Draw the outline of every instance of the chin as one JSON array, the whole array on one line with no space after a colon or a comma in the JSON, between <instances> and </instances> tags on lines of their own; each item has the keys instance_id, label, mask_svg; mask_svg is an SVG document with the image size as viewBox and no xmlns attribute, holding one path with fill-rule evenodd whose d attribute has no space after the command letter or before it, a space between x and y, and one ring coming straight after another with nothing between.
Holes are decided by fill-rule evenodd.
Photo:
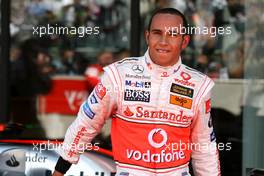
<instances>
[{"instance_id":1,"label":"chin","mask_svg":"<svg viewBox=\"0 0 264 176\"><path fill-rule=\"evenodd\" d=\"M171 65L167 62L156 62L157 65L163 66L166 67L164 66L168 66Z\"/></svg>"}]
</instances>

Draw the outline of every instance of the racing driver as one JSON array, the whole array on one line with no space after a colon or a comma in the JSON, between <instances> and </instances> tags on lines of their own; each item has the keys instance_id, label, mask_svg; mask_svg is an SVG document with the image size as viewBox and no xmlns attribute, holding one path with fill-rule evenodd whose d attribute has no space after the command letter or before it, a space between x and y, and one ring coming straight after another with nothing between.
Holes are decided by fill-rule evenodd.
<instances>
[{"instance_id":1,"label":"racing driver","mask_svg":"<svg viewBox=\"0 0 264 176\"><path fill-rule=\"evenodd\" d=\"M180 54L182 50L186 48L190 39L189 35L183 32L181 28L187 26L186 20L182 13L172 8L166 8L155 11L150 21L149 26L145 33L148 49L143 57L130 57L114 63L104 68L104 73L100 81L86 100L81 106L77 117L67 131L63 145L59 151L60 157L56 165L53 176L60 176L65 174L71 165L78 162L81 149L77 146L83 146L91 141L98 134L107 118L112 117L111 134L113 153L117 166L117 176L190 176L188 165L191 157L195 176L220 176L220 167L217 148L210 113L211 106L210 102L211 90L214 84L210 78L203 74L182 64Z\"/></svg>"}]
</instances>

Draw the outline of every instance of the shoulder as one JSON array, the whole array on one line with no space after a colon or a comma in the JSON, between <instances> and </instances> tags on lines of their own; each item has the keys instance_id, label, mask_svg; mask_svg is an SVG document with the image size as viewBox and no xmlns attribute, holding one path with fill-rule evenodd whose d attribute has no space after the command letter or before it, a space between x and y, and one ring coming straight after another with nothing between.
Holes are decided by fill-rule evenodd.
<instances>
[{"instance_id":1,"label":"shoulder","mask_svg":"<svg viewBox=\"0 0 264 176\"><path fill-rule=\"evenodd\" d=\"M122 65L133 64L137 63L141 61L143 57L129 57L125 58L121 60L114 63L116 65Z\"/></svg>"},{"instance_id":2,"label":"shoulder","mask_svg":"<svg viewBox=\"0 0 264 176\"><path fill-rule=\"evenodd\" d=\"M106 73L113 79L111 80L116 80L113 82L117 83L121 81L122 79L122 75L124 75L126 73L130 73L136 65L137 66L142 65L143 68L144 57L129 57L113 63L105 67L104 68L105 73Z\"/></svg>"},{"instance_id":3,"label":"shoulder","mask_svg":"<svg viewBox=\"0 0 264 176\"><path fill-rule=\"evenodd\" d=\"M212 79L210 78L205 74L195 69L189 67L183 64L182 64L179 75L180 74L178 79L175 79L176 83L177 81L178 83L196 90L197 96L200 97L205 95L210 92L214 85L214 83Z\"/></svg>"},{"instance_id":4,"label":"shoulder","mask_svg":"<svg viewBox=\"0 0 264 176\"><path fill-rule=\"evenodd\" d=\"M143 64L141 63L144 61L143 57L128 57L126 58L125 58L119 61L115 62L104 68L105 72L106 71L110 69L125 70L123 69L131 68L135 65Z\"/></svg>"},{"instance_id":5,"label":"shoulder","mask_svg":"<svg viewBox=\"0 0 264 176\"><path fill-rule=\"evenodd\" d=\"M189 75L190 77L191 78L196 81L204 81L206 80L210 82L212 82L214 81L205 74L195 69L190 67L183 64L182 65L182 73L181 73L183 77ZM186 73L186 75L183 74Z\"/></svg>"},{"instance_id":6,"label":"shoulder","mask_svg":"<svg viewBox=\"0 0 264 176\"><path fill-rule=\"evenodd\" d=\"M125 58L121 60L114 63L114 65L118 68L123 68L132 67L134 65L141 65L144 60L144 58L142 57L127 57L129 58Z\"/></svg>"}]
</instances>

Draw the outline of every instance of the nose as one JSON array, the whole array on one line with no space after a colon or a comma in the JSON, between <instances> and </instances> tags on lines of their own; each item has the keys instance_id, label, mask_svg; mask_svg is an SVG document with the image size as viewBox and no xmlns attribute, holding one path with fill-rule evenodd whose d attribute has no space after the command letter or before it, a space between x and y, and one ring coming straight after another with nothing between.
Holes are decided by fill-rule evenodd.
<instances>
[{"instance_id":1,"label":"nose","mask_svg":"<svg viewBox=\"0 0 264 176\"><path fill-rule=\"evenodd\" d=\"M161 35L159 42L160 45L168 45L167 37L164 33L163 35Z\"/></svg>"}]
</instances>

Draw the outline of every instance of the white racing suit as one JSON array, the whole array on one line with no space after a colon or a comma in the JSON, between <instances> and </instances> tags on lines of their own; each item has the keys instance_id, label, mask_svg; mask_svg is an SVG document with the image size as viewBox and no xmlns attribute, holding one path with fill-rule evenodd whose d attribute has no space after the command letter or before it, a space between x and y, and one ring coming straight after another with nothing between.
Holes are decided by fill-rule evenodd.
<instances>
[{"instance_id":1,"label":"white racing suit","mask_svg":"<svg viewBox=\"0 0 264 176\"><path fill-rule=\"evenodd\" d=\"M106 119L112 117L111 135L114 158L117 164L117 176L190 176L188 166L191 157L195 176L216 176L220 175L220 168L210 112L210 96L211 90L214 84L210 78L203 74L182 64L180 59L174 66L168 67L160 67L152 62L147 51L145 55L141 57L136 57L126 58L105 68L105 72L100 82L80 108L77 118L71 125L67 131L64 142L64 148L60 150L60 155L66 160L72 163L77 163L79 158L79 152L78 147L71 147L82 144L89 143L98 133L104 124Z\"/></svg>"}]
</instances>

